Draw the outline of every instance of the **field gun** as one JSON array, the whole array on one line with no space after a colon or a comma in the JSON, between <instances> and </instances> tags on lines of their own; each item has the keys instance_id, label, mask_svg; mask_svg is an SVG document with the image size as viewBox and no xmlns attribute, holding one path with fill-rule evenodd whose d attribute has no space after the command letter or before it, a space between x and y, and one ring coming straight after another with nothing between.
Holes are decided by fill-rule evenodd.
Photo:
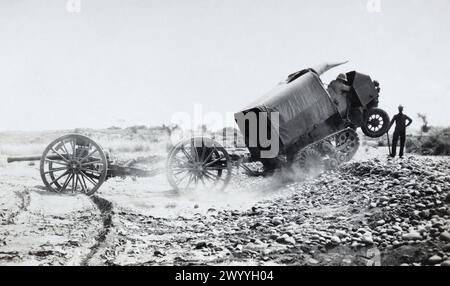
<instances>
[{"instance_id":1,"label":"field gun","mask_svg":"<svg viewBox=\"0 0 450 286\"><path fill-rule=\"evenodd\" d=\"M55 140L47 146L42 155L7 157L7 163L31 161L40 161L40 174L43 182L49 191L62 192L68 191L77 192L82 192L88 195L93 195L107 179L114 177L124 177L128 176L139 177L148 177L165 172L163 169L153 170L146 170L138 168L117 165L111 160L109 155L94 141L90 138L86 136L78 134L67 134Z\"/></svg>"}]
</instances>

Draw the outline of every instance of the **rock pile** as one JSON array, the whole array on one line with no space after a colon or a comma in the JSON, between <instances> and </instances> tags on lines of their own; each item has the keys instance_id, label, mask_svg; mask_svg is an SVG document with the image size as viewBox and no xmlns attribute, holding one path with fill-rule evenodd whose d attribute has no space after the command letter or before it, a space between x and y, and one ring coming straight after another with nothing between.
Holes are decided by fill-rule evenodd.
<instances>
[{"instance_id":1,"label":"rock pile","mask_svg":"<svg viewBox=\"0 0 450 286\"><path fill-rule=\"evenodd\" d=\"M280 253L305 254L306 249L316 249L320 252L326 252L333 248L345 246L349 248L349 252L372 248L386 255L391 251L398 249L415 248L424 254L413 257L404 254L401 260L408 263L435 264L449 265L450 221L450 165L447 159L409 157L403 160L379 160L355 162L344 165L337 171L323 174L312 181L287 185L289 195L285 194L274 200L259 203L247 212L229 211L219 212L217 219L221 226L223 236L234 238L224 242L234 254L237 246L251 250L253 255L258 254L266 258L272 253ZM401 263L397 261L390 262L386 259L386 263Z\"/></svg>"}]
</instances>

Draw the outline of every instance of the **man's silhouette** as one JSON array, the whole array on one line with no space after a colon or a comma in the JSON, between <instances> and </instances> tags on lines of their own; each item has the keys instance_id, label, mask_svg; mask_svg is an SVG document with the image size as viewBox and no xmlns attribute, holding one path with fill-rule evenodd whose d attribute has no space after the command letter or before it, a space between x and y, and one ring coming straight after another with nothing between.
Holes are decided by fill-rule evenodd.
<instances>
[{"instance_id":1,"label":"man's silhouette","mask_svg":"<svg viewBox=\"0 0 450 286\"><path fill-rule=\"evenodd\" d=\"M401 106L398 107L399 113L394 116L391 121L389 129L391 128L394 123L396 124L393 136L391 157L395 157L396 153L396 148L399 137L400 139L400 148L399 157L402 158L403 156L405 141L406 131L406 127L407 127L412 123L412 119L403 113L403 106L399 105ZM408 123L405 122L408 121Z\"/></svg>"}]
</instances>

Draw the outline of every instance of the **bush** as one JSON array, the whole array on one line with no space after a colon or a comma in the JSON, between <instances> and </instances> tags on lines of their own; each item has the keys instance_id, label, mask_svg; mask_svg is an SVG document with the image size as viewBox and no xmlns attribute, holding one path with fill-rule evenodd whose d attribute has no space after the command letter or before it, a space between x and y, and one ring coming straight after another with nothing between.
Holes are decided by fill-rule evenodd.
<instances>
[{"instance_id":1,"label":"bush","mask_svg":"<svg viewBox=\"0 0 450 286\"><path fill-rule=\"evenodd\" d=\"M405 144L407 149L411 152L420 154L425 155L450 155L450 128L444 128L446 129L434 130L431 135L423 136L419 136L408 138Z\"/></svg>"}]
</instances>

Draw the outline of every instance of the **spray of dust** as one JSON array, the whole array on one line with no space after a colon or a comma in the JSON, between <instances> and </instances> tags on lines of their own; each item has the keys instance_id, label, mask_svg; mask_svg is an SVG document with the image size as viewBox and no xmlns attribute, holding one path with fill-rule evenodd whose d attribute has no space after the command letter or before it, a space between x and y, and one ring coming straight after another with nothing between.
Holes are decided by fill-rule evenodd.
<instances>
[{"instance_id":1,"label":"spray of dust","mask_svg":"<svg viewBox=\"0 0 450 286\"><path fill-rule=\"evenodd\" d=\"M144 209L146 213L159 217L191 217L197 214L203 214L213 213L223 210L231 210L244 211L249 209L257 203L271 200L276 197L285 196L287 191L287 185L307 181L316 177L324 171L323 164L310 165L308 169L302 168L297 164L294 164L290 167L280 168L269 176L250 176L241 168L234 166L232 171L231 180L227 187L222 191L211 188L203 187L200 182L194 190L194 188L184 191L174 192L167 182L167 178L164 174L151 178L138 180L133 187L133 202L130 207L138 207ZM246 164L254 171L262 169L262 164L253 162ZM158 167L151 163L146 167L152 169ZM115 183L116 191L122 188ZM125 184L123 187L129 189L129 184ZM111 192L105 190L105 194ZM142 184L142 191L139 189ZM128 192L124 190L119 192Z\"/></svg>"},{"instance_id":2,"label":"spray of dust","mask_svg":"<svg viewBox=\"0 0 450 286\"><path fill-rule=\"evenodd\" d=\"M286 194L286 186L292 183L301 183L309 181L317 177L325 171L323 164L314 165L307 169L301 168L294 163L292 167L276 170L272 175L265 177L261 176L255 177L249 176L242 172L237 171L233 173L232 180L225 190L221 192L217 192L198 186L194 191L180 195L180 199L189 199L195 201L198 205L198 211L207 211L212 209L219 210L229 209L234 210L245 210L250 208L257 203L267 201Z\"/></svg>"}]
</instances>

